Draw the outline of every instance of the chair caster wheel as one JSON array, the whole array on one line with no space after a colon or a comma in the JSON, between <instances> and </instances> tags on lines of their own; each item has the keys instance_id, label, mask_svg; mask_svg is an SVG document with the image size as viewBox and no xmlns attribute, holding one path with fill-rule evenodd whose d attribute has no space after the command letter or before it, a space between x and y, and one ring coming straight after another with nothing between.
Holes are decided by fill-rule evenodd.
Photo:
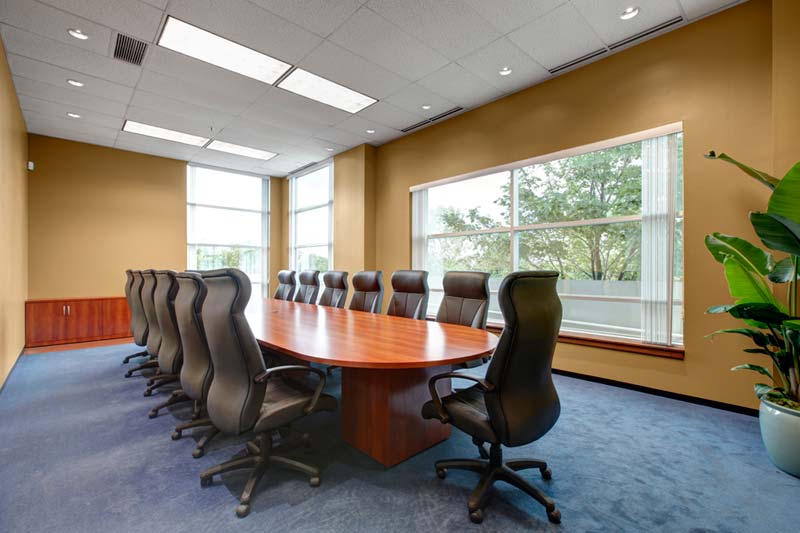
<instances>
[{"instance_id":1,"label":"chair caster wheel","mask_svg":"<svg viewBox=\"0 0 800 533\"><path fill-rule=\"evenodd\" d=\"M178 431L174 431L171 435L171 439L175 441L175 440L179 440L182 436L182 432Z\"/></svg>"},{"instance_id":2,"label":"chair caster wheel","mask_svg":"<svg viewBox=\"0 0 800 533\"><path fill-rule=\"evenodd\" d=\"M152 391L148 389L144 391L143 396L148 397L152 395Z\"/></svg>"},{"instance_id":3,"label":"chair caster wheel","mask_svg":"<svg viewBox=\"0 0 800 533\"><path fill-rule=\"evenodd\" d=\"M321 482L320 477L316 476L311 478L310 477L309 484L311 487L319 487Z\"/></svg>"},{"instance_id":4,"label":"chair caster wheel","mask_svg":"<svg viewBox=\"0 0 800 533\"><path fill-rule=\"evenodd\" d=\"M548 480L552 479L552 471L548 468L544 468L546 469L541 470L541 475L544 480Z\"/></svg>"},{"instance_id":5,"label":"chair caster wheel","mask_svg":"<svg viewBox=\"0 0 800 533\"><path fill-rule=\"evenodd\" d=\"M554 508L552 511L548 511L547 514L549 521L553 523L558 524L561 522L561 514L559 510Z\"/></svg>"},{"instance_id":6,"label":"chair caster wheel","mask_svg":"<svg viewBox=\"0 0 800 533\"><path fill-rule=\"evenodd\" d=\"M440 469L436 469L436 473L439 479L444 479L446 478L447 470L448 469L442 468Z\"/></svg>"},{"instance_id":7,"label":"chair caster wheel","mask_svg":"<svg viewBox=\"0 0 800 533\"><path fill-rule=\"evenodd\" d=\"M214 478L210 477L201 477L200 480L201 487L207 487L211 485Z\"/></svg>"},{"instance_id":8,"label":"chair caster wheel","mask_svg":"<svg viewBox=\"0 0 800 533\"><path fill-rule=\"evenodd\" d=\"M158 416L158 412L156 411L151 411L148 413L148 417L151 419L155 418Z\"/></svg>"},{"instance_id":9,"label":"chair caster wheel","mask_svg":"<svg viewBox=\"0 0 800 533\"><path fill-rule=\"evenodd\" d=\"M250 505L248 504L240 504L236 509L236 514L238 518L243 518L250 514Z\"/></svg>"},{"instance_id":10,"label":"chair caster wheel","mask_svg":"<svg viewBox=\"0 0 800 533\"><path fill-rule=\"evenodd\" d=\"M130 372L126 372L124 376L126 378L130 378L132 375L132 373Z\"/></svg>"},{"instance_id":11,"label":"chair caster wheel","mask_svg":"<svg viewBox=\"0 0 800 533\"><path fill-rule=\"evenodd\" d=\"M482 509L478 509L478 510L473 511L469 514L471 522L478 524L482 523L482 522L484 518Z\"/></svg>"},{"instance_id":12,"label":"chair caster wheel","mask_svg":"<svg viewBox=\"0 0 800 533\"><path fill-rule=\"evenodd\" d=\"M192 457L196 459L199 458L203 457L204 453L204 449L202 448L197 448L192 451Z\"/></svg>"}]
</instances>

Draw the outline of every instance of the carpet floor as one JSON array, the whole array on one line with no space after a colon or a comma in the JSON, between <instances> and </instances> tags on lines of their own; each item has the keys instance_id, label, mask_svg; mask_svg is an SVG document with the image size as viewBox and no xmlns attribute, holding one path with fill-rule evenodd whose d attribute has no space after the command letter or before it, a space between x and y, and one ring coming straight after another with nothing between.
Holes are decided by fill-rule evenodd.
<instances>
[{"instance_id":1,"label":"carpet floor","mask_svg":"<svg viewBox=\"0 0 800 533\"><path fill-rule=\"evenodd\" d=\"M173 443L169 436L176 422L190 418L189 405L163 412L157 419L147 419L148 410L167 396L168 391L143 398L144 377L123 378L122 358L136 349L132 344L22 356L0 396L0 532L234 531L334 531L338 532L451 531L796 531L800 480L781 472L771 464L761 443L757 418L561 376L555 378L562 404L562 417L550 433L532 445L507 450L506 458L536 457L547 460L554 474L551 481L542 481L536 470L523 473L552 497L563 516L562 525L549 524L541 506L509 485L497 484L482 525L470 524L466 507L467 497L477 482L476 474L452 470L445 481L437 479L432 465L437 459L477 456L469 438L455 429L450 439L389 470L341 442L338 413L319 413L298 426L313 435L312 449L296 451L298 457L323 468L321 486L313 489L301 474L276 467L258 485L250 516L237 520L234 510L247 473L231 473L202 489L197 473L238 453L245 438L214 440L200 460L190 455L200 431ZM329 393L339 394L338 372L328 382Z\"/></svg>"}]
</instances>

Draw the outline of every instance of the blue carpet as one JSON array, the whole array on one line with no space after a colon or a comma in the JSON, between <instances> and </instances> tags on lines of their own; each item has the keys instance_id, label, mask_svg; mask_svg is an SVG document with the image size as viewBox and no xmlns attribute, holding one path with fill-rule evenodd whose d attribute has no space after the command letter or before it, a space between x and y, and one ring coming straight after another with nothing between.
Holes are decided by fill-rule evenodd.
<instances>
[{"instance_id":1,"label":"blue carpet","mask_svg":"<svg viewBox=\"0 0 800 533\"><path fill-rule=\"evenodd\" d=\"M189 408L176 408L151 421L145 414L168 393L143 398L144 378L123 379L122 357L135 349L127 345L21 357L0 397L0 532L82 531L466 531L797 531L796 507L800 480L778 471L769 461L763 447L756 418L556 375L562 406L561 420L539 443L506 451L506 457L536 457L548 460L554 479L544 483L535 470L524 474L553 497L564 518L560 527L548 523L543 508L510 486L498 484L482 526L470 524L465 503L478 478L472 473L451 471L444 482L435 477L432 464L437 459L476 455L469 438L456 430L449 440L389 470L340 441L338 414L320 413L299 426L312 434L315 443L310 451L298 451L298 457L323 467L322 486L312 489L302 475L276 467L260 483L250 516L239 521L233 513L247 474L233 473L201 489L197 472L231 457L246 438L213 440L204 458L192 459L193 437L174 442L168 438L177 420L189 418ZM338 387L338 371L328 386L334 394Z\"/></svg>"}]
</instances>

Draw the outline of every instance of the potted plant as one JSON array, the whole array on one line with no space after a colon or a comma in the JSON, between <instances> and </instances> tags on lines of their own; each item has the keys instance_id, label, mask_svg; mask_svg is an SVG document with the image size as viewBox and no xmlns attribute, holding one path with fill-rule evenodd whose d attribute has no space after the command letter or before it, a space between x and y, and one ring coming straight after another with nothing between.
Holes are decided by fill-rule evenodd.
<instances>
[{"instance_id":1,"label":"potted plant","mask_svg":"<svg viewBox=\"0 0 800 533\"><path fill-rule=\"evenodd\" d=\"M731 163L772 190L766 212L751 212L748 218L767 251L741 238L717 233L705 237L706 246L714 258L723 265L733 304L710 307L708 313L726 313L745 322L745 327L720 330L711 334L725 333L742 335L751 339L754 345L744 352L767 355L772 360L772 368L754 364L739 365L731 369L756 371L770 379L771 383L755 384L755 393L761 401L759 415L762 437L769 456L777 467L800 478L800 320L798 316L797 285L800 263L800 162L781 179L743 164L724 154L717 155L712 150L706 157ZM785 284L786 302L775 295L774 284ZM769 250L789 254L778 261Z\"/></svg>"}]
</instances>

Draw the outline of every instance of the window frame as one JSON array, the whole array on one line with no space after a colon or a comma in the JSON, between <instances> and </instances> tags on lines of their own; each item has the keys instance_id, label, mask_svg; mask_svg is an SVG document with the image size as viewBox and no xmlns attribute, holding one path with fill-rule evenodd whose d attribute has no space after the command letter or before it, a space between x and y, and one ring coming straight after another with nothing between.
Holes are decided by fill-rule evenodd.
<instances>
[{"instance_id":1,"label":"window frame","mask_svg":"<svg viewBox=\"0 0 800 533\"><path fill-rule=\"evenodd\" d=\"M327 247L328 257L328 270L334 270L333 232L334 186L334 162L331 157L323 161L309 166L288 176L289 186L289 254L290 268L297 270L297 251L305 249ZM328 207L328 231L327 242L297 245L297 215L325 207ZM326 167L328 168L328 202L297 208L297 182L301 178Z\"/></svg>"}]
</instances>

